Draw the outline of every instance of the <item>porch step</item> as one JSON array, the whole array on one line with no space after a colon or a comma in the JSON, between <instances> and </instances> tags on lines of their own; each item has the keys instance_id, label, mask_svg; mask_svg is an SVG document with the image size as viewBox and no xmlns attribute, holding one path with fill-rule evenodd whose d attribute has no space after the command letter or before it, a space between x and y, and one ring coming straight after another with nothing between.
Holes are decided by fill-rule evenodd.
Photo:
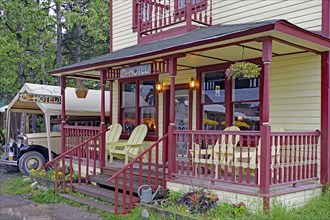
<instances>
[{"instance_id":1,"label":"porch step","mask_svg":"<svg viewBox=\"0 0 330 220\"><path fill-rule=\"evenodd\" d=\"M108 179L112 176L105 174L101 174L103 175L91 175L89 176L89 180L90 182L94 182L102 186L106 186L114 190L115 186L115 181L108 182L107 179ZM132 187L133 189L133 193L137 193L137 191L141 184L139 179L137 176L133 176L132 179L132 183L133 183ZM119 189L123 189L124 183L122 176L118 178L118 181ZM129 193L130 189L130 177L128 173L126 183L127 187L126 189ZM148 180L145 176L145 178L142 178L142 184L148 184ZM153 177L151 180L151 184L153 184L155 183L155 179ZM159 184L162 184L160 183L162 182L158 181Z\"/></svg>"},{"instance_id":2,"label":"porch step","mask_svg":"<svg viewBox=\"0 0 330 220\"><path fill-rule=\"evenodd\" d=\"M106 174L111 176L118 172L121 168L117 168L111 167L112 168L107 167L103 167L105 168L102 168L103 174ZM142 169L142 177L148 178L146 177L150 176L154 176L156 172L154 171L156 170L151 170L149 174L147 169ZM133 168L133 176L138 177L140 169L138 168ZM158 174L159 174L159 178L158 178L160 181L163 180L162 174L164 173L161 171L159 171ZM127 173L127 176L129 176L130 172L129 168L126 173Z\"/></svg>"},{"instance_id":3,"label":"porch step","mask_svg":"<svg viewBox=\"0 0 330 220\"><path fill-rule=\"evenodd\" d=\"M91 196L91 197L103 200L104 201L114 204L115 200L115 191L114 191L96 186L83 184L80 185L76 183L74 184L73 185L73 191L81 193L85 195ZM118 193L118 199L119 205L122 205L123 203L123 193L119 192ZM139 199L138 197L134 196L133 197L133 201L138 201ZM129 207L129 200L127 200L126 203L126 207Z\"/></svg>"},{"instance_id":4,"label":"porch step","mask_svg":"<svg viewBox=\"0 0 330 220\"><path fill-rule=\"evenodd\" d=\"M78 202L85 205L96 208L97 209L107 212L114 213L114 208L113 206L109 206L99 202L88 199L78 195L70 194L60 194L60 196L69 200Z\"/></svg>"}]
</instances>

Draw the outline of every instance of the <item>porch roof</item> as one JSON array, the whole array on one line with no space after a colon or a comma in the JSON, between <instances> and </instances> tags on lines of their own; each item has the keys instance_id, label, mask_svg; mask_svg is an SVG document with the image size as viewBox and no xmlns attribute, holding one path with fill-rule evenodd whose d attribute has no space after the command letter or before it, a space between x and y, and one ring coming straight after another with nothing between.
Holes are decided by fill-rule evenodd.
<instances>
[{"instance_id":1,"label":"porch roof","mask_svg":"<svg viewBox=\"0 0 330 220\"><path fill-rule=\"evenodd\" d=\"M133 61L138 62L142 62L149 59L155 59L170 55L182 52L186 52L188 49L212 46L220 42L224 44L233 39L245 40L249 39L257 42L262 37L270 36L279 40L279 42L284 41L304 51L317 53L330 50L330 40L327 38L315 33L306 30L292 24L285 20L269 20L267 21L255 22L251 23L235 24L219 25L207 27L201 27L185 34L145 44L136 45L129 47L110 53L105 54L98 57L87 60L63 67L49 71L50 74L58 75L67 74L73 74L79 72L80 75L84 75L84 71L96 71L91 75L99 75L98 69L126 64Z\"/></svg>"}]
</instances>

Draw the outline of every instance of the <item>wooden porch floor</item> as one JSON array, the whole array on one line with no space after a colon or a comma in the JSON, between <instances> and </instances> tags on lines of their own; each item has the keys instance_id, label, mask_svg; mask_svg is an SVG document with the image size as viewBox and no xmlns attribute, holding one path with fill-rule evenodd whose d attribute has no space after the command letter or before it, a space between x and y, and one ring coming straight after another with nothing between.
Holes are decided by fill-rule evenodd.
<instances>
[{"instance_id":1,"label":"wooden porch floor","mask_svg":"<svg viewBox=\"0 0 330 220\"><path fill-rule=\"evenodd\" d=\"M191 170L188 176L185 171L185 175L175 175L170 181L167 176L165 177L167 181L169 181L177 183L182 184L183 188L189 188L189 186L199 187L203 187L211 189L232 192L236 192L248 195L258 195L260 190L259 185L254 185L255 177L251 176L250 179L250 185L242 183L246 183L246 175L243 175L241 180L242 184L238 184L238 176L234 182L232 179L231 173L230 172L226 178L222 173L220 179L214 180L210 174L202 174L199 176L194 176ZM291 184L271 185L270 190L270 196L279 195L283 195L285 194L303 190L317 188L323 186L317 181L307 181L305 182L298 183L294 186ZM125 164L123 160L115 159L111 164L108 160L106 163L106 169L118 169L123 168ZM159 172L162 173L163 171L162 165L159 165ZM143 164L141 169L147 168L149 164ZM139 169L139 165L135 164L134 169L135 170ZM151 166L155 166L152 163ZM167 173L167 167L166 170Z\"/></svg>"}]
</instances>

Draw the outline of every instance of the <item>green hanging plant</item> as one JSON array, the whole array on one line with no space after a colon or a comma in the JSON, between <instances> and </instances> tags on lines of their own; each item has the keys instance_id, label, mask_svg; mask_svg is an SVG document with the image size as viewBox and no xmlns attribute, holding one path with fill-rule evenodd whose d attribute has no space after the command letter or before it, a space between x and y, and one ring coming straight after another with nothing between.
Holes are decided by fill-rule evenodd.
<instances>
[{"instance_id":1,"label":"green hanging plant","mask_svg":"<svg viewBox=\"0 0 330 220\"><path fill-rule=\"evenodd\" d=\"M241 62L235 62L235 63L230 65L230 66L226 71L225 73L228 79L235 79L240 77L245 78L255 78L259 76L260 74L261 68L256 64L248 62L243 61Z\"/></svg>"}]
</instances>

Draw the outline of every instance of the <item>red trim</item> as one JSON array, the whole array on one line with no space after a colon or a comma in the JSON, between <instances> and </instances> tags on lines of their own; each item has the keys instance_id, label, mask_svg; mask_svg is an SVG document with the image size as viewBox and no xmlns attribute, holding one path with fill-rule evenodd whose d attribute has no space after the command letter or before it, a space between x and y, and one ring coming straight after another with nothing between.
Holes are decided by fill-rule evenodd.
<instances>
[{"instance_id":1,"label":"red trim","mask_svg":"<svg viewBox=\"0 0 330 220\"><path fill-rule=\"evenodd\" d=\"M113 122L113 114L112 116L113 108L113 97L112 99L113 95L113 80L111 80L110 83L109 101L110 101L109 106L109 124L112 124Z\"/></svg>"},{"instance_id":2,"label":"red trim","mask_svg":"<svg viewBox=\"0 0 330 220\"><path fill-rule=\"evenodd\" d=\"M330 38L330 1L328 0L322 0L322 35L326 37Z\"/></svg>"},{"instance_id":3,"label":"red trim","mask_svg":"<svg viewBox=\"0 0 330 220\"><path fill-rule=\"evenodd\" d=\"M105 135L104 131L106 131L105 118L105 85L106 81L105 79L106 71L104 70L100 70L100 74L101 92L101 111L100 122L101 120L100 126L100 130L102 133L102 135L100 137L100 167L104 167L105 165L105 156L106 158L105 151L106 147L105 140Z\"/></svg>"},{"instance_id":4,"label":"red trim","mask_svg":"<svg viewBox=\"0 0 330 220\"><path fill-rule=\"evenodd\" d=\"M330 40L324 37L314 33L306 30L299 27L295 26L288 22L283 20L283 21L276 22L274 30L296 37L313 43L330 48Z\"/></svg>"},{"instance_id":5,"label":"red trim","mask_svg":"<svg viewBox=\"0 0 330 220\"><path fill-rule=\"evenodd\" d=\"M137 32L138 24L138 5L137 0L132 0L132 26L133 32Z\"/></svg>"},{"instance_id":6,"label":"red trim","mask_svg":"<svg viewBox=\"0 0 330 220\"><path fill-rule=\"evenodd\" d=\"M225 85L225 112L225 125L227 126L231 126L233 123L233 111L232 94L232 80L227 80L226 78Z\"/></svg>"},{"instance_id":7,"label":"red trim","mask_svg":"<svg viewBox=\"0 0 330 220\"><path fill-rule=\"evenodd\" d=\"M66 108L65 101L65 97L66 81L66 77L67 76L63 75L61 77L61 93L62 97L61 104L62 109L61 110L61 145L61 153L64 153L65 151L66 140L65 136L66 136L64 127L66 126L66 115L65 106Z\"/></svg>"},{"instance_id":8,"label":"red trim","mask_svg":"<svg viewBox=\"0 0 330 220\"><path fill-rule=\"evenodd\" d=\"M329 172L330 166L330 66L329 68L330 60L330 52L325 52L321 54L321 183L324 185L330 185L330 176Z\"/></svg>"},{"instance_id":9,"label":"red trim","mask_svg":"<svg viewBox=\"0 0 330 220\"><path fill-rule=\"evenodd\" d=\"M113 52L113 0L110 0L109 3L110 14L109 17L109 45L110 43L109 47L109 51L110 53Z\"/></svg>"},{"instance_id":10,"label":"red trim","mask_svg":"<svg viewBox=\"0 0 330 220\"><path fill-rule=\"evenodd\" d=\"M262 56L262 61L264 62L263 69L263 90L262 103L263 101L262 108L262 114L260 118L262 122L261 129L261 139L260 160L260 164L263 164L263 166L260 166L260 190L263 195L265 200L269 199L270 179L270 155L269 151L270 147L270 137L269 114L269 100L270 86L269 82L270 68L270 62L272 59L272 38L267 38L262 41L262 47L263 51ZM268 207L264 207L264 209Z\"/></svg>"}]
</instances>

